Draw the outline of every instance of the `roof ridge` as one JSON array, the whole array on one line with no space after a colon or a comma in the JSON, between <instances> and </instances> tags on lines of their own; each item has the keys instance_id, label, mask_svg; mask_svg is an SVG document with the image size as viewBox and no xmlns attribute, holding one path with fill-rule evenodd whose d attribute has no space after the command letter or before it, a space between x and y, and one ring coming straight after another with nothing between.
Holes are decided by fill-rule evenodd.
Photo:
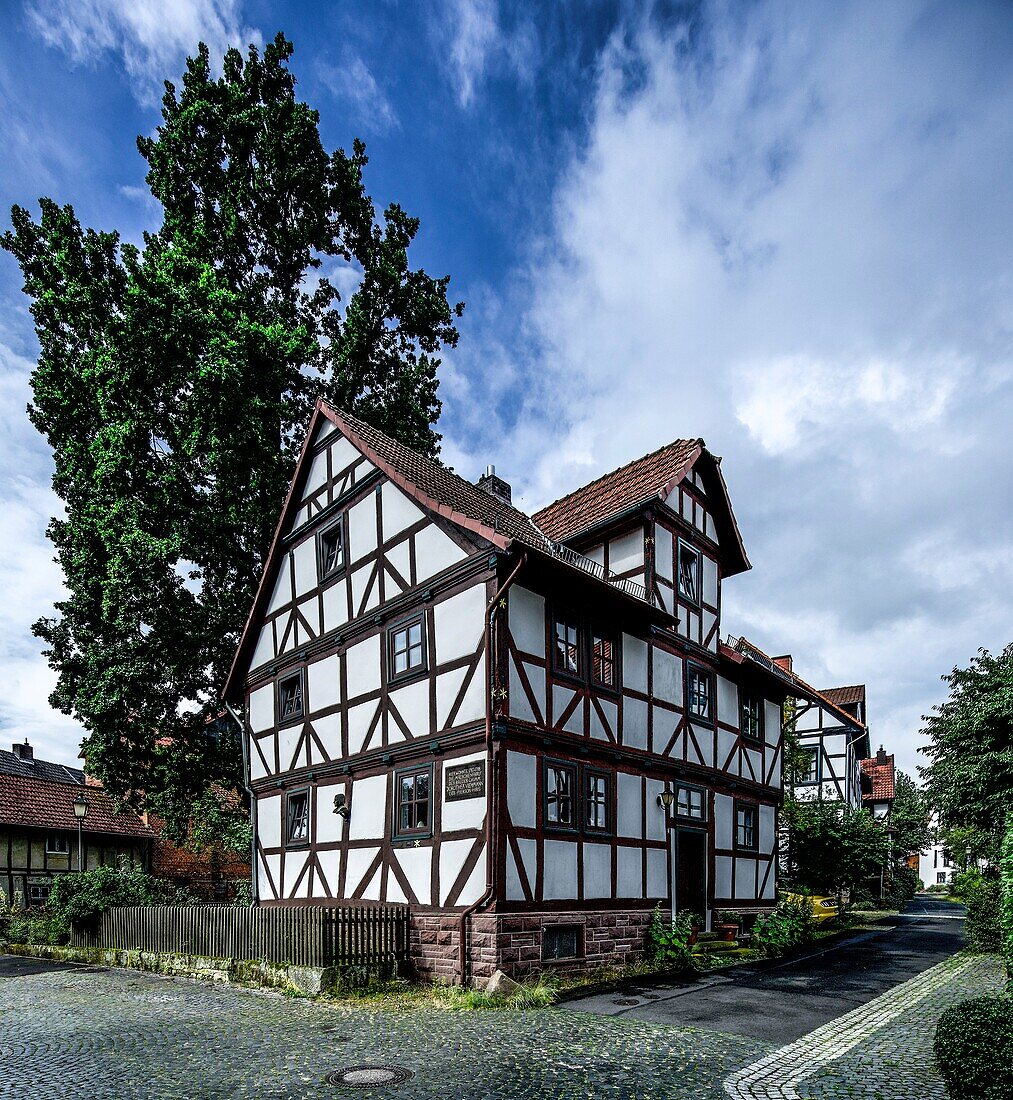
<instances>
[{"instance_id":1,"label":"roof ridge","mask_svg":"<svg viewBox=\"0 0 1013 1100\"><path fill-rule=\"evenodd\" d=\"M704 446L702 436L692 438L678 438L651 451L600 475L596 478L579 486L547 504L532 514L536 517L578 493L591 488L606 479L677 446L690 444Z\"/></svg>"}]
</instances>

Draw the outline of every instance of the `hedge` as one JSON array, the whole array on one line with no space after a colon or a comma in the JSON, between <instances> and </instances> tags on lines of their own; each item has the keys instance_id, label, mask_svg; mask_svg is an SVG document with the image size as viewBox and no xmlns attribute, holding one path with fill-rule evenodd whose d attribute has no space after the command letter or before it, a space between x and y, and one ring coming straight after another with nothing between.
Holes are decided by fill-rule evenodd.
<instances>
[{"instance_id":1,"label":"hedge","mask_svg":"<svg viewBox=\"0 0 1013 1100\"><path fill-rule=\"evenodd\" d=\"M1009 1100L1013 1095L1013 997L1001 996L970 999L950 1008L941 1017L935 1034L934 1049L940 1072L946 1083L951 1100Z\"/></svg>"}]
</instances>

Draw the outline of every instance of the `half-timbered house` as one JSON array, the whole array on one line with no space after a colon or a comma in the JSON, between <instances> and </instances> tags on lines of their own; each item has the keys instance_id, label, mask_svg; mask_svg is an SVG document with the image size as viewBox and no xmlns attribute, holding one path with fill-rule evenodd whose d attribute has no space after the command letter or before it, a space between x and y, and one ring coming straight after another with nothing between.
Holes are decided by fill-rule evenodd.
<instances>
[{"instance_id":1,"label":"half-timbered house","mask_svg":"<svg viewBox=\"0 0 1013 1100\"><path fill-rule=\"evenodd\" d=\"M716 908L758 913L775 903L777 808L781 799L783 675L720 641L721 586L749 567L719 464L700 439L678 441L589 484L530 517L511 505L509 486L490 469L476 485L322 401L315 412L225 693L244 702L261 905L407 901L413 910L413 957L420 972L461 980L552 965L577 966L635 958L655 905L709 916Z\"/></svg>"}]
</instances>

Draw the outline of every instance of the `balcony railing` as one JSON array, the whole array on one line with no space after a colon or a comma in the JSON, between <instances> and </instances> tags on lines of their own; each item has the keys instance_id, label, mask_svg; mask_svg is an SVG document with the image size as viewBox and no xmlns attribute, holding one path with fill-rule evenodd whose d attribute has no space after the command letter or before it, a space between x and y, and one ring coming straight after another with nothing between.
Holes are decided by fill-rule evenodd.
<instances>
[{"instance_id":1,"label":"balcony railing","mask_svg":"<svg viewBox=\"0 0 1013 1100\"><path fill-rule=\"evenodd\" d=\"M645 587L629 578L621 578L605 570L604 566L560 543L552 542L551 545L554 556L565 563L615 587L626 594L645 602L649 602Z\"/></svg>"}]
</instances>

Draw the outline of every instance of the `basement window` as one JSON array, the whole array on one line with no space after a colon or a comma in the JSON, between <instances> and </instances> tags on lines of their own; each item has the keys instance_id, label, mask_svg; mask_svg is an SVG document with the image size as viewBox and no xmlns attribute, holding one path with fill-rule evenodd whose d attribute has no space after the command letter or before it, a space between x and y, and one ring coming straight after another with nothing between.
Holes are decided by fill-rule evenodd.
<instances>
[{"instance_id":1,"label":"basement window","mask_svg":"<svg viewBox=\"0 0 1013 1100\"><path fill-rule=\"evenodd\" d=\"M565 925L561 924L544 927L542 937L542 957L544 961L558 961L578 958L580 954L582 925Z\"/></svg>"}]
</instances>

